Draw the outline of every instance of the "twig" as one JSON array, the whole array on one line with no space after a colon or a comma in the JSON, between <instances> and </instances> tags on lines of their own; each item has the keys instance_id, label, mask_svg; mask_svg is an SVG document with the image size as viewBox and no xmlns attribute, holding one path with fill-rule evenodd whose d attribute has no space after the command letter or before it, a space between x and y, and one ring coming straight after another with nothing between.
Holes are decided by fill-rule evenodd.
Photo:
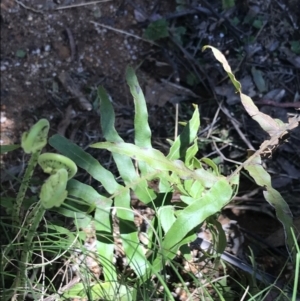
<instances>
[{"instance_id":1,"label":"twig","mask_svg":"<svg viewBox=\"0 0 300 301\"><path fill-rule=\"evenodd\" d=\"M93 1L85 3L74 4L67 6L61 6L56 8L55 10L59 10L68 9L76 7L80 7L90 5L100 3L109 2L112 0L102 0L98 1Z\"/></svg>"},{"instance_id":2,"label":"twig","mask_svg":"<svg viewBox=\"0 0 300 301\"><path fill-rule=\"evenodd\" d=\"M244 32L240 31L240 30L233 26L228 18L216 12L216 11L213 7L208 1L204 0L201 1L205 4L205 5L211 12L214 16L220 20L222 20L223 19L226 25L226 26L232 33L235 37L237 39L240 41L241 38L239 34L244 35ZM198 10L198 7L192 7L197 10Z\"/></svg>"},{"instance_id":3,"label":"twig","mask_svg":"<svg viewBox=\"0 0 300 301\"><path fill-rule=\"evenodd\" d=\"M71 28L66 27L65 29L68 37L69 43L71 54L71 61L74 61L75 57L76 51L75 43L73 35L70 29Z\"/></svg>"},{"instance_id":4,"label":"twig","mask_svg":"<svg viewBox=\"0 0 300 301\"><path fill-rule=\"evenodd\" d=\"M91 103L90 103L79 89L73 80L68 73L63 71L63 73L62 71L58 77L58 78L64 87L71 95L77 99L81 108L85 110L90 111L92 110L92 106Z\"/></svg>"},{"instance_id":5,"label":"twig","mask_svg":"<svg viewBox=\"0 0 300 301\"><path fill-rule=\"evenodd\" d=\"M213 120L211 124L211 126L208 131L206 138L209 138L213 130L213 126L214 126L218 118L221 106L221 104L218 104L218 108L214 116Z\"/></svg>"},{"instance_id":6,"label":"twig","mask_svg":"<svg viewBox=\"0 0 300 301\"><path fill-rule=\"evenodd\" d=\"M293 102L279 103L275 101L269 100L261 100L253 102L256 104L266 105L278 107L287 108L293 108L300 109L300 102Z\"/></svg>"},{"instance_id":7,"label":"twig","mask_svg":"<svg viewBox=\"0 0 300 301\"><path fill-rule=\"evenodd\" d=\"M136 35L130 33L123 30L118 29L104 24L92 21L89 22L95 25L103 27L105 28L116 32L119 33L136 38L136 39L141 40L150 44L154 45L159 46L158 44L152 41L148 40Z\"/></svg>"},{"instance_id":8,"label":"twig","mask_svg":"<svg viewBox=\"0 0 300 301\"><path fill-rule=\"evenodd\" d=\"M221 156L224 161L226 161L236 164L240 164L242 163L234 160L229 159L223 155L223 153L221 152L217 146L215 141L213 141L213 144L218 154Z\"/></svg>"},{"instance_id":9,"label":"twig","mask_svg":"<svg viewBox=\"0 0 300 301\"><path fill-rule=\"evenodd\" d=\"M59 299L60 293L61 295L64 291L68 290L78 283L79 283L80 279L81 279L80 276L76 276L67 284L60 289L57 294L54 294L42 300L45 301L53 301ZM39 301L40 301L43 299L39 299Z\"/></svg>"},{"instance_id":10,"label":"twig","mask_svg":"<svg viewBox=\"0 0 300 301\"><path fill-rule=\"evenodd\" d=\"M35 13L42 14L44 14L44 12L39 10L37 10L33 8L27 6L20 1L16 0L15 1L15 2L24 8L31 11Z\"/></svg>"},{"instance_id":11,"label":"twig","mask_svg":"<svg viewBox=\"0 0 300 301\"><path fill-rule=\"evenodd\" d=\"M221 106L221 109L226 116L228 116L228 117L230 121L241 138L247 146L249 149L254 150L256 150L255 149L251 143L251 142L247 140L244 134L240 129L240 127L236 119L233 118L230 114L228 110L228 109L223 106Z\"/></svg>"}]
</instances>

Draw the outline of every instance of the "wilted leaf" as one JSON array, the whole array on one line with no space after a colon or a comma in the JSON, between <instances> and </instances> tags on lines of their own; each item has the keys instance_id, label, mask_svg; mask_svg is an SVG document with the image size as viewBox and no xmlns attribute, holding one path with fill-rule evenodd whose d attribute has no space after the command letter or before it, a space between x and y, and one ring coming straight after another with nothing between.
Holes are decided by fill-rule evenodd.
<instances>
[{"instance_id":1,"label":"wilted leaf","mask_svg":"<svg viewBox=\"0 0 300 301\"><path fill-rule=\"evenodd\" d=\"M250 174L258 185L267 189L263 192L265 198L271 206L275 208L276 214L278 219L282 224L285 230L286 240L289 251L292 251L293 247L293 240L291 234L290 229L293 225L292 214L288 205L278 191L273 188L271 182L271 178L268 173L262 166L261 158L257 155L249 164L244 167Z\"/></svg>"},{"instance_id":2,"label":"wilted leaf","mask_svg":"<svg viewBox=\"0 0 300 301\"><path fill-rule=\"evenodd\" d=\"M224 55L217 49L211 46L204 46L202 50L209 48L212 50L215 57L222 65L224 69L227 73L237 91L240 93L241 100L244 107L250 116L256 121L260 124L260 125L271 137L277 135L278 138L285 134L287 130L290 130L298 125L299 119L295 118L288 123L290 124L285 124L280 120L274 119L268 115L261 112L259 110L250 97L242 93L242 87L239 81L237 81ZM278 143L278 139L274 139L273 144L274 145Z\"/></svg>"}]
</instances>

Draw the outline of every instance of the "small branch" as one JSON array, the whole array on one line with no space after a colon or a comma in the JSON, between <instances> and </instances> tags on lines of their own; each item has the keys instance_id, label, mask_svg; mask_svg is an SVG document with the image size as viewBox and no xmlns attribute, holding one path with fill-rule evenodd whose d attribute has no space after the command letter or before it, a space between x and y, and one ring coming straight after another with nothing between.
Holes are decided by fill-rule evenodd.
<instances>
[{"instance_id":1,"label":"small branch","mask_svg":"<svg viewBox=\"0 0 300 301\"><path fill-rule=\"evenodd\" d=\"M266 105L278 107L287 108L293 108L300 109L300 102L291 102L279 103L275 101L269 100L259 100L261 101L256 101L253 103L261 105Z\"/></svg>"}]
</instances>

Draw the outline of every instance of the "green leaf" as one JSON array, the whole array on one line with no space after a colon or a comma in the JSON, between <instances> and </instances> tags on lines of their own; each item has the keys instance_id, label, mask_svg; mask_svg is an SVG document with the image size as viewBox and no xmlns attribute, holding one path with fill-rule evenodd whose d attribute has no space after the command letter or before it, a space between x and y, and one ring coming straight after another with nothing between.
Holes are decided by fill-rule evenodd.
<instances>
[{"instance_id":1,"label":"green leaf","mask_svg":"<svg viewBox=\"0 0 300 301\"><path fill-rule=\"evenodd\" d=\"M110 142L120 142L124 140L119 136L119 135L116 130L114 125L115 123L115 114L107 93L104 87L100 86L98 89L98 95L100 102L101 125L101 126L105 139Z\"/></svg>"},{"instance_id":2,"label":"green leaf","mask_svg":"<svg viewBox=\"0 0 300 301\"><path fill-rule=\"evenodd\" d=\"M262 19L255 19L252 24L253 27L257 29L261 29L263 25L263 23L264 23Z\"/></svg>"},{"instance_id":3,"label":"green leaf","mask_svg":"<svg viewBox=\"0 0 300 301\"><path fill-rule=\"evenodd\" d=\"M135 144L140 147L144 147L148 148L152 147L151 142L151 131L148 122L148 113L145 98L133 69L134 68L128 67L126 70L126 79L128 84L130 88L130 91L132 95L134 100L135 112L134 124L135 134Z\"/></svg>"},{"instance_id":4,"label":"green leaf","mask_svg":"<svg viewBox=\"0 0 300 301\"><path fill-rule=\"evenodd\" d=\"M115 197L115 205L120 224L120 234L125 253L131 268L133 268L138 275L143 276L147 270L147 260L144 254L138 238L138 231L134 224L134 216L132 212L130 201L130 190L125 188L123 190L119 190L117 195ZM147 203L151 201L155 197L155 193L150 189L148 187L146 180L141 179L136 171L131 158L121 153L116 152L112 152L113 158L117 166L119 173L126 185L132 189L138 197L142 197L140 201ZM112 105L104 88L100 87L98 91L100 102L101 125L103 134L106 140L111 142L111 144L120 143L124 143L123 140L116 131L114 126L115 120L115 115ZM149 142L149 133L148 135L145 130L138 133L138 140L141 144ZM129 70L127 76L129 82L132 86L133 90L137 88L137 80L134 79L133 72ZM138 107L138 113L144 116L146 113L145 108L142 103L137 105ZM139 97L137 101L141 101L145 100L135 93L135 97ZM139 116L135 122L140 123L140 118Z\"/></svg>"},{"instance_id":5,"label":"green leaf","mask_svg":"<svg viewBox=\"0 0 300 301\"><path fill-rule=\"evenodd\" d=\"M233 0L222 0L222 9L224 10L229 9L235 6L235 1Z\"/></svg>"},{"instance_id":6,"label":"green leaf","mask_svg":"<svg viewBox=\"0 0 300 301\"><path fill-rule=\"evenodd\" d=\"M148 123L148 113L145 98L133 69L130 67L126 69L126 76L127 82L130 88L130 90L134 100L135 112L134 124L135 134L135 145L141 147L150 148L152 147L151 142L151 132L150 127ZM147 174L153 170L149 166L143 162L138 162L139 168L142 175Z\"/></svg>"},{"instance_id":7,"label":"green leaf","mask_svg":"<svg viewBox=\"0 0 300 301\"><path fill-rule=\"evenodd\" d=\"M119 188L119 184L116 181L113 174L109 171L104 168L97 160L87 153L81 148L64 137L56 134L49 139L49 144L57 150L64 155L68 157L72 160L80 167L85 170L95 179L102 183L102 184L107 191L112 194Z\"/></svg>"},{"instance_id":8,"label":"green leaf","mask_svg":"<svg viewBox=\"0 0 300 301\"><path fill-rule=\"evenodd\" d=\"M82 199L88 204L95 208L94 217L94 221L95 227L97 234L97 249L101 259L103 270L104 277L106 281L112 281L117 279L117 275L114 263L113 264L114 244L112 230L111 209L113 200L105 197L99 194L95 189L88 185L82 183L73 179L69 181L67 188L69 192L69 194L77 198Z\"/></svg>"},{"instance_id":9,"label":"green leaf","mask_svg":"<svg viewBox=\"0 0 300 301\"><path fill-rule=\"evenodd\" d=\"M183 40L182 39L186 32L186 27L180 26L172 28L172 35L175 41L176 41L181 45L183 44Z\"/></svg>"},{"instance_id":10,"label":"green leaf","mask_svg":"<svg viewBox=\"0 0 300 301\"><path fill-rule=\"evenodd\" d=\"M251 69L251 72L256 86L260 93L267 91L267 87L265 81L263 77L263 72L257 69L253 66Z\"/></svg>"},{"instance_id":11,"label":"green leaf","mask_svg":"<svg viewBox=\"0 0 300 301\"><path fill-rule=\"evenodd\" d=\"M182 161L178 160L172 161L167 158L159 151L155 149L149 148L140 148L132 144L123 142L115 143L103 142L94 144L90 146L94 148L107 149L113 153L117 153L128 156L141 161L146 162L150 166L158 171L172 171L183 179L191 178L199 181L206 187L211 187L213 183L217 182L220 178L203 169L198 169L194 171L187 168Z\"/></svg>"},{"instance_id":12,"label":"green leaf","mask_svg":"<svg viewBox=\"0 0 300 301\"><path fill-rule=\"evenodd\" d=\"M168 23L165 19L160 19L158 20L153 22L149 24L149 25L146 29L144 34L144 38L154 41L159 39L168 37L169 36L168 27L169 24Z\"/></svg>"},{"instance_id":13,"label":"green leaf","mask_svg":"<svg viewBox=\"0 0 300 301\"><path fill-rule=\"evenodd\" d=\"M10 152L21 147L20 145L0 145L0 153L2 154L6 154L4 153Z\"/></svg>"},{"instance_id":14,"label":"green leaf","mask_svg":"<svg viewBox=\"0 0 300 301\"><path fill-rule=\"evenodd\" d=\"M198 84L199 84L199 80L195 74L191 72L187 74L186 79L186 83L190 86L194 86Z\"/></svg>"},{"instance_id":15,"label":"green leaf","mask_svg":"<svg viewBox=\"0 0 300 301\"><path fill-rule=\"evenodd\" d=\"M16 51L16 57L21 58L22 58L26 57L26 53L27 54L25 50L20 49Z\"/></svg>"},{"instance_id":16,"label":"green leaf","mask_svg":"<svg viewBox=\"0 0 300 301\"><path fill-rule=\"evenodd\" d=\"M83 228L88 227L86 226L90 224L92 217L85 212L78 211L78 209L72 206L69 206L67 199L62 206L58 208L55 207L50 210L58 213L63 216L74 219L74 222L77 228Z\"/></svg>"},{"instance_id":17,"label":"green leaf","mask_svg":"<svg viewBox=\"0 0 300 301\"><path fill-rule=\"evenodd\" d=\"M165 257L172 259L185 238L189 233L191 231L198 226L208 217L214 214L219 211L231 200L232 194L232 188L225 179L223 179L214 184L212 188L198 201L193 203L188 206L181 212L179 216L175 222L166 234L162 246L163 251ZM158 256L155 260L153 266L156 271L159 271L162 267L162 257Z\"/></svg>"},{"instance_id":18,"label":"green leaf","mask_svg":"<svg viewBox=\"0 0 300 301\"><path fill-rule=\"evenodd\" d=\"M167 206L163 206L158 209L157 214L160 221L162 227L165 233L167 233L175 221L176 219L174 214L175 210L173 205L169 205Z\"/></svg>"},{"instance_id":19,"label":"green leaf","mask_svg":"<svg viewBox=\"0 0 300 301\"><path fill-rule=\"evenodd\" d=\"M213 172L215 175L219 175L220 173L219 174L219 169L217 165L216 166L215 162L208 158L202 158L201 161L202 162L206 163L209 167L211 167Z\"/></svg>"},{"instance_id":20,"label":"green leaf","mask_svg":"<svg viewBox=\"0 0 300 301\"><path fill-rule=\"evenodd\" d=\"M138 276L142 276L145 275L148 268L148 262L145 256L141 245L139 239L138 235L138 231L134 223L134 214L131 208L130 199L131 201L130 193L129 189L115 197L115 207L117 210L117 215L119 219L120 233L122 240L122 244L127 258L130 266L134 269Z\"/></svg>"},{"instance_id":21,"label":"green leaf","mask_svg":"<svg viewBox=\"0 0 300 301\"><path fill-rule=\"evenodd\" d=\"M179 159L183 160L186 156L186 153L188 148L195 139L197 136L198 131L200 126L200 120L198 106L194 105L195 110L191 119L186 125L184 128L183 132L178 136L172 145L170 149L169 153L167 157L172 160Z\"/></svg>"},{"instance_id":22,"label":"green leaf","mask_svg":"<svg viewBox=\"0 0 300 301\"><path fill-rule=\"evenodd\" d=\"M292 214L288 205L278 191L273 188L271 182L271 177L267 171L263 168L260 156L255 157L249 164L245 166L245 168L253 178L258 185L267 189L263 193L265 198L269 204L275 208L277 218L282 224L284 228L285 232L286 242L291 253L294 245L290 229L293 225Z\"/></svg>"},{"instance_id":23,"label":"green leaf","mask_svg":"<svg viewBox=\"0 0 300 301\"><path fill-rule=\"evenodd\" d=\"M300 55L300 41L298 40L294 40L296 41L290 41L291 48L291 52L292 51L296 54Z\"/></svg>"},{"instance_id":24,"label":"green leaf","mask_svg":"<svg viewBox=\"0 0 300 301\"><path fill-rule=\"evenodd\" d=\"M106 198L98 193L94 188L89 185L85 184L84 184L74 179L72 179L68 181L67 189L70 195L80 199L84 200L86 204L90 205L91 207L95 207L98 200L101 199L106 200ZM108 203L110 203L110 200L107 200Z\"/></svg>"},{"instance_id":25,"label":"green leaf","mask_svg":"<svg viewBox=\"0 0 300 301\"><path fill-rule=\"evenodd\" d=\"M114 125L115 121L115 116L114 111L112 105L104 88L100 87L98 91L100 102L101 126L105 139L110 142L118 143L122 143L123 139L119 135L115 129ZM132 161L128 156L124 156L124 154L116 152L112 152L113 157L116 164L118 168L120 175L124 181L126 185L132 185L133 182L139 183L135 189L136 194L145 196L144 192L146 191L150 192L150 198L154 196L154 193L151 193L146 182L144 181L140 181L138 173L136 171ZM142 199L140 200L146 203L152 200L147 197L147 199ZM93 145L90 146L93 147Z\"/></svg>"},{"instance_id":26,"label":"green leaf","mask_svg":"<svg viewBox=\"0 0 300 301\"><path fill-rule=\"evenodd\" d=\"M75 299L79 298L95 300L117 301L132 301L133 299L134 289L120 284L116 282L107 282L101 283L97 282L97 283L87 286L83 283L79 283L72 286L69 290L65 291L61 297L62 300L69 299Z\"/></svg>"},{"instance_id":27,"label":"green leaf","mask_svg":"<svg viewBox=\"0 0 300 301\"><path fill-rule=\"evenodd\" d=\"M204 192L204 188L202 184L198 181L194 181L190 189L188 190L191 196L195 199L197 199L201 197L201 196Z\"/></svg>"},{"instance_id":28,"label":"green leaf","mask_svg":"<svg viewBox=\"0 0 300 301\"><path fill-rule=\"evenodd\" d=\"M195 157L198 152L198 148L197 137L194 141L194 143L187 149L185 159L185 165L190 168L193 169L202 167L200 163Z\"/></svg>"}]
</instances>

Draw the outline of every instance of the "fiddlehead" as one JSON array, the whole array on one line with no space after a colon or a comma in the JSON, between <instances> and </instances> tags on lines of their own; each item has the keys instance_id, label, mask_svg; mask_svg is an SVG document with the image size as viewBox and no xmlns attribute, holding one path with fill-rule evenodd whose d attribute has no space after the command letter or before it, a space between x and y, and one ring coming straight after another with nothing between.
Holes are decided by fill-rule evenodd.
<instances>
[{"instance_id":1,"label":"fiddlehead","mask_svg":"<svg viewBox=\"0 0 300 301\"><path fill-rule=\"evenodd\" d=\"M47 119L42 119L32 126L28 132L23 133L21 141L21 145L25 153L32 154L27 166L21 185L18 192L12 213L12 222L15 228L16 233L20 225L20 213L23 201L31 178L39 156L42 149L47 143L47 139L50 125Z\"/></svg>"},{"instance_id":2,"label":"fiddlehead","mask_svg":"<svg viewBox=\"0 0 300 301\"><path fill-rule=\"evenodd\" d=\"M49 177L41 187L40 197L40 201L33 210L28 218L25 239L20 263L18 276L14 284L15 289L18 290L18 287L26 288L28 279L27 270L27 264L31 262L32 252L32 242L37 230L46 210L55 207L60 207L66 198L68 193L66 189L68 179L74 176L77 171L77 167L73 161L64 156L50 153L45 153L39 157L38 162L46 173L50 173ZM26 289L22 292L18 292L18 301L23 301L26 294Z\"/></svg>"},{"instance_id":3,"label":"fiddlehead","mask_svg":"<svg viewBox=\"0 0 300 301\"><path fill-rule=\"evenodd\" d=\"M42 186L40 194L40 198L41 204L45 209L49 209L53 207L57 207L61 206L61 205L66 198L68 193L66 190L67 183L68 179L68 174L67 170L62 168L63 169L60 169L55 173L50 176Z\"/></svg>"},{"instance_id":4,"label":"fiddlehead","mask_svg":"<svg viewBox=\"0 0 300 301\"><path fill-rule=\"evenodd\" d=\"M25 153L29 154L34 153L41 150L47 143L47 139L50 126L48 120L44 119L40 119L37 123L32 126L28 132L24 132L21 139L21 145Z\"/></svg>"},{"instance_id":5,"label":"fiddlehead","mask_svg":"<svg viewBox=\"0 0 300 301\"><path fill-rule=\"evenodd\" d=\"M41 167L45 173L54 174L59 170L61 169L65 169L67 171L68 175L68 179L70 179L75 175L77 171L77 167L75 163L70 159L62 155L53 153L43 153L45 154L40 155L38 159L38 163Z\"/></svg>"}]
</instances>

